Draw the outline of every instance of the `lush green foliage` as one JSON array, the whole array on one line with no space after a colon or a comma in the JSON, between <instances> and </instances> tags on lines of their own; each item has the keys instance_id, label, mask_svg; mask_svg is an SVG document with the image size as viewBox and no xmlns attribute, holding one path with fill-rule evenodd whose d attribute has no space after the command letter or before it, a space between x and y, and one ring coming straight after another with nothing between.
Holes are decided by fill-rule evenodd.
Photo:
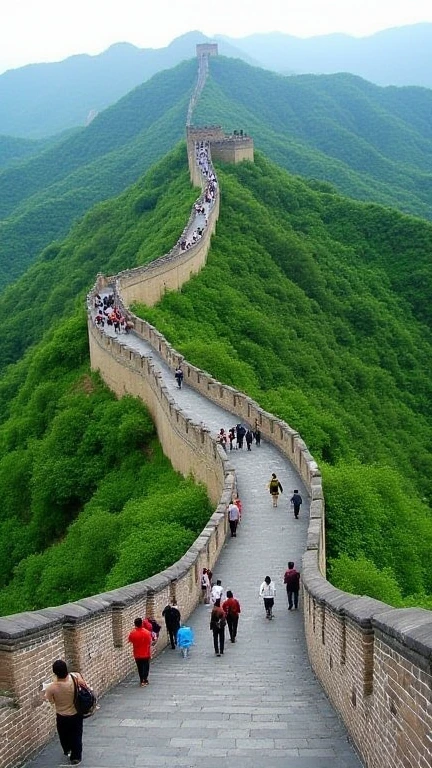
<instances>
[{"instance_id":1,"label":"lush green foliage","mask_svg":"<svg viewBox=\"0 0 432 768\"><path fill-rule=\"evenodd\" d=\"M307 177L332 181L343 193L365 200L374 200L430 219L432 206L432 134L429 117L432 106L432 93L420 88L380 88L350 75L283 77L250 66L240 61L221 57L211 61L211 75L195 114L198 124L221 123L228 130L243 127L253 135L256 145L284 168ZM196 76L196 60L189 60L169 71L161 72L98 115L87 128L80 129L31 158L0 170L0 287L16 278L52 240L63 237L73 223L97 202L117 195L174 146L183 134L188 101Z\"/></svg>"},{"instance_id":2,"label":"lush green foliage","mask_svg":"<svg viewBox=\"0 0 432 768\"><path fill-rule=\"evenodd\" d=\"M142 179L113 201L107 201L98 205L78 224L73 228L69 236L63 243L55 242L45 249L38 260L14 285L7 288L0 297L0 308L3 318L3 332L0 338L0 372L7 364L19 360L27 348L37 341L63 315L82 310L85 289L92 285L98 272L109 274L145 263L168 251L180 235L189 216L192 203L197 198L197 190L191 189L185 164L185 147L183 144L157 165ZM143 200L152 200L152 207L143 210ZM3 380L0 389L8 385Z\"/></svg>"},{"instance_id":3,"label":"lush green foliage","mask_svg":"<svg viewBox=\"0 0 432 768\"><path fill-rule=\"evenodd\" d=\"M87 128L78 130L34 157L0 171L0 285L4 285L20 275L44 247L67 233L71 225L97 202L117 195L136 180L179 141L183 134L189 96L196 76L196 62L190 61L167 73L161 73L120 100L117 104L101 113Z\"/></svg>"},{"instance_id":4,"label":"lush green foliage","mask_svg":"<svg viewBox=\"0 0 432 768\"><path fill-rule=\"evenodd\" d=\"M169 249L181 233L197 191L189 188L185 148L181 146L114 202L100 204L72 232L64 244L52 244L33 267L2 297L7 326L2 354L3 364L18 360L4 369L0 384L0 485L2 500L0 515L0 615L73 600L150 576L182 556L212 513L204 489L177 475L162 454L145 407L133 398L116 399L89 370L84 295L99 269L111 274L121 268L145 263Z\"/></svg>"},{"instance_id":5,"label":"lush green foliage","mask_svg":"<svg viewBox=\"0 0 432 768\"><path fill-rule=\"evenodd\" d=\"M432 460L431 456L432 386L430 370L432 356L430 259L432 252L432 225L391 210L346 199L289 175L257 154L256 163L222 167L219 175L222 191L221 215L207 266L178 293L167 294L158 307L139 309L187 358L221 380L248 392L265 408L283 418L301 433L323 468L327 506L328 553L335 583L363 590L369 562L373 594L400 604L407 602L427 603L432 587L428 558L432 543Z\"/></svg>"},{"instance_id":6,"label":"lush green foliage","mask_svg":"<svg viewBox=\"0 0 432 768\"><path fill-rule=\"evenodd\" d=\"M331 181L342 193L364 200L374 200L426 218L431 218L432 202L432 128L429 118L432 108L432 92L422 88L381 88L349 74L325 76L310 75L283 77L264 70L253 68L240 61L219 57L211 60L209 79L194 115L195 124L222 124L227 131L240 127L253 136L255 145L282 167L306 177Z\"/></svg>"}]
</instances>

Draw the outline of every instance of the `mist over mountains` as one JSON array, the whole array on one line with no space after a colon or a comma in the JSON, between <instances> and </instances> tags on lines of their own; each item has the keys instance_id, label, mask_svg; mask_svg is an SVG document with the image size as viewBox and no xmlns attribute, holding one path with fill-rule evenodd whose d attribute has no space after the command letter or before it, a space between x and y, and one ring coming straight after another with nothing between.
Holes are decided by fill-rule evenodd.
<instances>
[{"instance_id":1,"label":"mist over mountains","mask_svg":"<svg viewBox=\"0 0 432 768\"><path fill-rule=\"evenodd\" d=\"M38 139L78 126L85 126L96 114L157 73L195 55L195 44L211 40L199 31L192 31L175 39L163 49L140 49L128 43L119 42L97 56L77 55L56 63L33 64L0 74L0 133L17 137ZM389 29L364 38L356 38L345 35L331 35L302 39L280 33L258 34L240 39L217 36L220 54L286 74L312 73L323 74L347 72L357 75L379 85L412 85L432 87L432 68L430 52L432 48L432 24L420 24L411 26Z\"/></svg>"},{"instance_id":2,"label":"mist over mountains","mask_svg":"<svg viewBox=\"0 0 432 768\"><path fill-rule=\"evenodd\" d=\"M73 56L56 63L32 64L0 74L0 133L25 138L38 139L77 126L86 126L95 115L150 78L159 71L171 68L195 55L195 45L210 40L206 36L196 30L175 39L167 47L158 49L140 49L131 44L123 42L116 43L99 55L93 56L85 54ZM224 55L243 59L252 63L258 63L247 54L237 49L230 42L220 42L220 52Z\"/></svg>"},{"instance_id":3,"label":"mist over mountains","mask_svg":"<svg viewBox=\"0 0 432 768\"><path fill-rule=\"evenodd\" d=\"M249 65L239 60L219 56L211 60L209 79L196 109L195 118L200 124L220 124L228 131L241 127L254 136L255 145L281 166L320 184L330 183L343 193L362 200L372 200L424 218L432 217L432 91L419 88L381 88L351 75L306 75L286 77ZM71 225L96 203L113 197L135 181L183 137L188 103L196 75L196 61L190 60L156 75L98 115L88 127L76 129L57 140L33 142L0 137L0 156L4 166L0 173L0 286L17 278L50 242L66 235ZM24 153L34 144L40 149L32 155L7 165L7 152L17 152L17 145Z\"/></svg>"},{"instance_id":4,"label":"mist over mountains","mask_svg":"<svg viewBox=\"0 0 432 768\"><path fill-rule=\"evenodd\" d=\"M334 34L312 37L304 39L277 32L253 35L239 39L222 36L218 39L225 42L230 42L247 55L252 55L263 67L285 73L306 73L329 74L341 72L350 72L379 85L416 85L432 88L432 24L424 23L409 26L387 29L370 36L359 38L343 34Z\"/></svg>"}]
</instances>

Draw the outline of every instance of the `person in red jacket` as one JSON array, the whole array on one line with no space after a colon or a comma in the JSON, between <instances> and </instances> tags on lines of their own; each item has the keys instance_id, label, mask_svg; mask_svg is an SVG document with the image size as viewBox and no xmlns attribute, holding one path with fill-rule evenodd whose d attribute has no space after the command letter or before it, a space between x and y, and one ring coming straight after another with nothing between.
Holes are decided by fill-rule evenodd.
<instances>
[{"instance_id":1,"label":"person in red jacket","mask_svg":"<svg viewBox=\"0 0 432 768\"><path fill-rule=\"evenodd\" d=\"M292 610L293 606L296 610L298 607L298 602L300 578L299 572L295 569L293 560L288 563L288 569L284 575L284 583L286 586L288 601L288 610Z\"/></svg>"},{"instance_id":2,"label":"person in red jacket","mask_svg":"<svg viewBox=\"0 0 432 768\"><path fill-rule=\"evenodd\" d=\"M134 621L135 629L130 632L128 640L133 646L133 653L137 667L141 686L146 686L149 684L148 679L151 654L152 634L149 630L144 627L142 618L136 618Z\"/></svg>"},{"instance_id":3,"label":"person in red jacket","mask_svg":"<svg viewBox=\"0 0 432 768\"><path fill-rule=\"evenodd\" d=\"M231 590L227 590L227 598L222 605L222 608L226 616L231 642L235 643L237 632L239 616L241 612L240 604L237 599L234 598Z\"/></svg>"}]
</instances>

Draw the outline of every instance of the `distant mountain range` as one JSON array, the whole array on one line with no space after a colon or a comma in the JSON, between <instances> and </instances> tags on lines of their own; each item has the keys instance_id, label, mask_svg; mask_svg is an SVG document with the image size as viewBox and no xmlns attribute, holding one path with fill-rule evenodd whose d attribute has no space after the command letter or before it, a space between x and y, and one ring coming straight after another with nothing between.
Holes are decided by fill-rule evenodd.
<instances>
[{"instance_id":1,"label":"distant mountain range","mask_svg":"<svg viewBox=\"0 0 432 768\"><path fill-rule=\"evenodd\" d=\"M78 126L86 126L95 115L150 78L159 71L171 68L183 61L195 57L195 44L210 41L201 32L193 31L175 39L167 47L158 49L140 49L128 43L116 43L98 56L76 55L59 62L44 64L32 64L5 72L0 77L0 135L11 135L16 137L38 139ZM254 64L258 62L228 42L221 42L219 46L221 54L231 57L240 58Z\"/></svg>"},{"instance_id":2,"label":"distant mountain range","mask_svg":"<svg viewBox=\"0 0 432 768\"><path fill-rule=\"evenodd\" d=\"M84 126L99 112L159 71L170 68L195 55L195 44L211 41L199 31L192 31L172 41L167 47L158 49L140 49L128 43L117 43L98 56L77 55L56 63L44 64L32 64L0 74L0 135L38 139L78 126ZM383 31L369 37L356 38L345 35L332 35L302 39L279 33L257 34L239 40L222 36L217 37L220 54L286 74L351 72L379 85L415 85L432 87L432 24L420 24Z\"/></svg>"},{"instance_id":3,"label":"distant mountain range","mask_svg":"<svg viewBox=\"0 0 432 768\"><path fill-rule=\"evenodd\" d=\"M288 74L295 73L308 73L327 74L343 72L352 73L379 85L416 85L432 88L432 23L423 23L414 25L387 29L367 37L358 38L342 34L333 34L303 39L281 33L255 34L241 39L219 36L218 40L234 45L246 55L251 56L266 68Z\"/></svg>"},{"instance_id":4,"label":"distant mountain range","mask_svg":"<svg viewBox=\"0 0 432 768\"><path fill-rule=\"evenodd\" d=\"M349 74L283 76L251 66L240 60L218 56L211 59L209 78L195 111L197 124L220 124L229 131L240 127L253 135L256 147L267 153L273 161L292 172L314 180L317 188L330 188L328 182L345 194L364 200L372 200L426 218L432 217L432 91L421 88L381 88ZM24 152L22 159L0 168L0 287L19 276L51 241L65 236L72 224L96 203L113 197L139 178L149 167L183 138L188 102L195 82L197 63L192 59L156 75L102 112L86 128L78 128L57 140L35 142L3 140L4 154ZM29 145L39 152L28 157Z\"/></svg>"}]
</instances>

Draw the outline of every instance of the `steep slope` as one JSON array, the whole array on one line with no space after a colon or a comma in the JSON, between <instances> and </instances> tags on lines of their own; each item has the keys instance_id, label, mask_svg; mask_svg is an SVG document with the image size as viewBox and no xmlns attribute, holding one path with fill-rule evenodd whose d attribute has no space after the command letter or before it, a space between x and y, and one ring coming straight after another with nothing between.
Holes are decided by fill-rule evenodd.
<instances>
[{"instance_id":1,"label":"steep slope","mask_svg":"<svg viewBox=\"0 0 432 768\"><path fill-rule=\"evenodd\" d=\"M112 272L150 259L169 248L181 232L197 193L189 187L184 149L180 147L117 200L97 206L63 243L47 249L40 261L9 291L2 307L10 312L7 336L18 344L19 327L24 344L15 354L19 361L3 372L0 383L0 487L3 499L0 514L0 615L65 602L144 578L177 560L190 545L211 514L205 490L177 475L162 454L149 416L142 403L129 398L118 401L89 370L85 294L98 270ZM171 212L172 198L176 200L176 213Z\"/></svg>"},{"instance_id":2,"label":"steep slope","mask_svg":"<svg viewBox=\"0 0 432 768\"><path fill-rule=\"evenodd\" d=\"M173 147L182 136L186 117L188 100L196 75L196 61L189 61L166 73L161 73L101 114L87 128L79 130L65 140L26 162L6 169L0 175L0 285L4 285L18 276L42 249L54 239L64 236L73 222L98 201L114 196L134 181L158 159Z\"/></svg>"},{"instance_id":3,"label":"steep slope","mask_svg":"<svg viewBox=\"0 0 432 768\"><path fill-rule=\"evenodd\" d=\"M84 126L98 113L159 72L176 66L181 62L194 56L196 43L211 42L202 32L194 31L174 39L168 46L158 49L140 49L128 43L117 43L97 56L77 55L56 63L34 64L8 71L0 75L0 134L9 134L17 137L38 138L53 134L75 126ZM223 55L243 58L251 63L256 63L254 59L228 42L222 42L220 48Z\"/></svg>"},{"instance_id":4,"label":"steep slope","mask_svg":"<svg viewBox=\"0 0 432 768\"><path fill-rule=\"evenodd\" d=\"M430 366L432 358L431 275L432 225L376 205L359 203L328 192L321 192L274 166L257 153L255 165L226 166L218 171L222 192L221 216L206 268L178 293L168 294L156 308L138 307L138 312L158 328L182 354L220 380L246 391L268 410L283 418L299 431L324 469L328 522L328 550L337 583L358 591L369 577L367 593L394 603L431 603L432 583L428 562L432 543L432 520L429 505L432 499L431 427L432 423ZM423 284L420 301L414 288L421 280Z\"/></svg>"},{"instance_id":5,"label":"steep slope","mask_svg":"<svg viewBox=\"0 0 432 768\"><path fill-rule=\"evenodd\" d=\"M8 165L15 164L27 158L40 153L52 143L57 140L52 138L44 140L33 140L16 138L9 136L0 136L0 169L7 167ZM57 139L60 141L60 137Z\"/></svg>"},{"instance_id":6,"label":"steep slope","mask_svg":"<svg viewBox=\"0 0 432 768\"><path fill-rule=\"evenodd\" d=\"M256 144L278 163L295 173L332 182L344 193L361 199L377 201L423 217L432 217L432 132L429 117L432 106L432 93L423 89L382 89L348 75L325 77L310 76L286 78L252 67L244 63L219 57L210 62L211 77L196 110L195 121L202 124L221 123L229 130L242 127L253 133ZM71 224L96 202L116 195L173 146L182 137L188 99L196 78L196 59L157 75L101 114L85 129L80 129L37 156L4 169L0 174L0 286L16 278L48 243L65 235Z\"/></svg>"},{"instance_id":7,"label":"steep slope","mask_svg":"<svg viewBox=\"0 0 432 768\"><path fill-rule=\"evenodd\" d=\"M245 53L259 60L262 66L281 72L312 73L325 73L350 72L380 85L415 85L432 88L432 71L430 53L432 46L432 23L419 24L383 30L372 35L359 38L341 34L322 35L304 39L281 33L266 33L256 34L240 39L236 39L223 36L222 40L231 42Z\"/></svg>"},{"instance_id":8,"label":"steep slope","mask_svg":"<svg viewBox=\"0 0 432 768\"><path fill-rule=\"evenodd\" d=\"M210 77L193 118L197 124L222 123L227 130L242 128L253 135L255 144L279 164L295 173L332 182L344 193L362 199L371 199L428 218L432 217L432 130L428 116L432 110L432 92L422 89L383 89L349 75L282 77L266 71L252 68L243 62L224 59L220 57L210 62Z\"/></svg>"}]
</instances>

